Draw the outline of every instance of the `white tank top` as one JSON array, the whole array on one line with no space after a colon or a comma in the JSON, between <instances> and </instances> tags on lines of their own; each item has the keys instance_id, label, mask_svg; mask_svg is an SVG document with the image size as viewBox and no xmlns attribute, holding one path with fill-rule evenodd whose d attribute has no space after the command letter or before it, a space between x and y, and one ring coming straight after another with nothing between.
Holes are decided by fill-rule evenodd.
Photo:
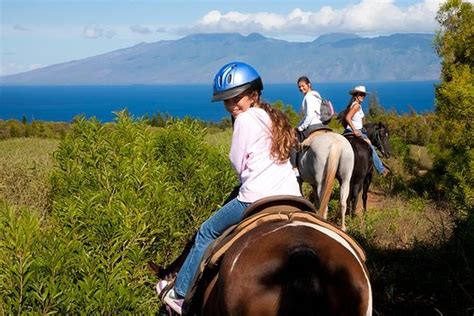
<instances>
[{"instance_id":1,"label":"white tank top","mask_svg":"<svg viewBox=\"0 0 474 316\"><path fill-rule=\"evenodd\" d=\"M364 113L362 109L362 105L360 105L360 107L358 111L356 112L352 118L352 123L355 128L359 130L363 128L363 123ZM351 108L355 106L357 104L355 101L353 104L352 102Z\"/></svg>"}]
</instances>

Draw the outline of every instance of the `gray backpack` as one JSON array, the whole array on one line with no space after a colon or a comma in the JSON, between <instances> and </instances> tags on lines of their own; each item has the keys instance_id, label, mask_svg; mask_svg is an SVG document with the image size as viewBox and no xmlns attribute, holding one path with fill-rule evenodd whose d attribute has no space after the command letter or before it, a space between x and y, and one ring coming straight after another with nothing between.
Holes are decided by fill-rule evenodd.
<instances>
[{"instance_id":1,"label":"gray backpack","mask_svg":"<svg viewBox=\"0 0 474 316\"><path fill-rule=\"evenodd\" d=\"M312 94L321 100L320 117L321 121L324 125L328 125L331 120L335 114L333 106L331 101L327 99L324 99L317 94Z\"/></svg>"}]
</instances>

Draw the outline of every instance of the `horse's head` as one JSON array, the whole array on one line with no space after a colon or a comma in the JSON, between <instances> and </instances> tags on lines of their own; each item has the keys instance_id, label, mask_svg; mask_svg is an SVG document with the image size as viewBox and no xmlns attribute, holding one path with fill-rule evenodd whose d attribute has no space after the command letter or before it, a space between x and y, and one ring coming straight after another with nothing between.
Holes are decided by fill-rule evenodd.
<instances>
[{"instance_id":1,"label":"horse's head","mask_svg":"<svg viewBox=\"0 0 474 316\"><path fill-rule=\"evenodd\" d=\"M374 126L373 135L373 145L374 145L378 148L385 158L389 158L391 155L391 149L389 139L389 130L385 123L380 122Z\"/></svg>"}]
</instances>

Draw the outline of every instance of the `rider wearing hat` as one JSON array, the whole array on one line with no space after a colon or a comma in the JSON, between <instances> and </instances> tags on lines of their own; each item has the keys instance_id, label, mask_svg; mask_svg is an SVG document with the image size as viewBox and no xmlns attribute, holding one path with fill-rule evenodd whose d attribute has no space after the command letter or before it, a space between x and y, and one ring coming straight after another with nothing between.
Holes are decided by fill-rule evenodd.
<instances>
[{"instance_id":1,"label":"rider wearing hat","mask_svg":"<svg viewBox=\"0 0 474 316\"><path fill-rule=\"evenodd\" d=\"M377 172L384 175L388 173L388 169L385 168L383 163L377 153L374 146L371 144L366 131L363 125L363 119L365 115L362 108L362 103L368 93L365 86L357 86L350 90L349 93L351 96L348 105L346 109L346 114L344 118L347 125L345 129L344 133L352 133L356 136L361 137L365 140L371 145L372 149L372 155L374 166Z\"/></svg>"}]
</instances>

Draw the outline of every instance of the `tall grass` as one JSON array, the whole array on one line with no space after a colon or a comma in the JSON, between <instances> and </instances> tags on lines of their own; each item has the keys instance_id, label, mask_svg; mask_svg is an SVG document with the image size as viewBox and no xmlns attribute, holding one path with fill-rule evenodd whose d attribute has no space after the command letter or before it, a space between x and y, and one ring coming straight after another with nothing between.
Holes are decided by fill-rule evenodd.
<instances>
[{"instance_id":1,"label":"tall grass","mask_svg":"<svg viewBox=\"0 0 474 316\"><path fill-rule=\"evenodd\" d=\"M145 268L148 259L164 263L174 258L182 248L183 244L205 218L223 201L234 185L236 179L222 150L207 144L205 130L192 121L172 122L164 128L153 131L143 122L133 120L123 113L119 113L116 124L103 125L93 120L77 119L54 153L56 166L51 177L51 194L52 208L45 225L41 225L40 217L33 211L4 203L0 205L0 292L2 313L9 314L35 313L88 314L116 314L120 313L147 314L156 313L159 303L149 286L156 281Z\"/></svg>"},{"instance_id":2,"label":"tall grass","mask_svg":"<svg viewBox=\"0 0 474 316\"><path fill-rule=\"evenodd\" d=\"M57 148L59 141L52 139L30 138L17 138L0 141L0 199L7 201L12 205L20 207L27 207L40 213L44 216L45 212L50 208L50 193L51 187L48 175L53 165L53 158L51 153Z\"/></svg>"}]
</instances>

